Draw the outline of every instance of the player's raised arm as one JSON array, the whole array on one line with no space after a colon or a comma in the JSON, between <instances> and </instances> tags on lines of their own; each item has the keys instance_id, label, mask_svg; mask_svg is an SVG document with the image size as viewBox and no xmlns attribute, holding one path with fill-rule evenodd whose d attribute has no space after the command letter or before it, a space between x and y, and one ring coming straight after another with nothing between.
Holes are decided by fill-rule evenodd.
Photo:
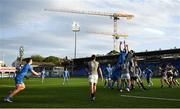
<instances>
[{"instance_id":1,"label":"player's raised arm","mask_svg":"<svg viewBox=\"0 0 180 109\"><path fill-rule=\"evenodd\" d=\"M122 42L120 40L119 50L121 53L122 49Z\"/></svg>"},{"instance_id":2,"label":"player's raised arm","mask_svg":"<svg viewBox=\"0 0 180 109\"><path fill-rule=\"evenodd\" d=\"M125 39L123 43L124 43L124 50L126 50L126 44Z\"/></svg>"},{"instance_id":3,"label":"player's raised arm","mask_svg":"<svg viewBox=\"0 0 180 109\"><path fill-rule=\"evenodd\" d=\"M129 48L127 43L125 46L126 53L127 52L129 52Z\"/></svg>"},{"instance_id":4,"label":"player's raised arm","mask_svg":"<svg viewBox=\"0 0 180 109\"><path fill-rule=\"evenodd\" d=\"M138 68L140 77L143 75L143 72L139 66Z\"/></svg>"},{"instance_id":5,"label":"player's raised arm","mask_svg":"<svg viewBox=\"0 0 180 109\"><path fill-rule=\"evenodd\" d=\"M103 74L101 68L99 67L98 69L101 77L102 79L103 82Z\"/></svg>"}]
</instances>

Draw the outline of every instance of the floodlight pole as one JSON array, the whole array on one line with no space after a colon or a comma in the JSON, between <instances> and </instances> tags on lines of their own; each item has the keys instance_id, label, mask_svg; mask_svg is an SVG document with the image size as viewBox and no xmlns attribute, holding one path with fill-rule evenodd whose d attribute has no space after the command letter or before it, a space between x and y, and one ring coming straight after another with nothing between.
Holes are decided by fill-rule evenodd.
<instances>
[{"instance_id":1,"label":"floodlight pole","mask_svg":"<svg viewBox=\"0 0 180 109\"><path fill-rule=\"evenodd\" d=\"M72 27L72 31L74 32L75 36L75 42L74 55L74 59L76 59L77 49L76 51L77 47L77 32L81 31L80 30L80 26L78 22L73 22ZM74 62L73 60L72 67L72 72L73 74Z\"/></svg>"},{"instance_id":2,"label":"floodlight pole","mask_svg":"<svg viewBox=\"0 0 180 109\"><path fill-rule=\"evenodd\" d=\"M77 53L77 32L81 31L80 30L80 26L78 22L73 22L72 29L72 30L75 34L75 44L74 55L74 59L76 59Z\"/></svg>"},{"instance_id":3,"label":"floodlight pole","mask_svg":"<svg viewBox=\"0 0 180 109\"><path fill-rule=\"evenodd\" d=\"M19 50L20 62L21 63L23 58L24 52L24 47L22 46L20 46Z\"/></svg>"},{"instance_id":4,"label":"floodlight pole","mask_svg":"<svg viewBox=\"0 0 180 109\"><path fill-rule=\"evenodd\" d=\"M74 32L75 34L75 44L74 55L74 59L76 59L76 52L77 48L76 47L77 43L77 39L76 32Z\"/></svg>"}]
</instances>

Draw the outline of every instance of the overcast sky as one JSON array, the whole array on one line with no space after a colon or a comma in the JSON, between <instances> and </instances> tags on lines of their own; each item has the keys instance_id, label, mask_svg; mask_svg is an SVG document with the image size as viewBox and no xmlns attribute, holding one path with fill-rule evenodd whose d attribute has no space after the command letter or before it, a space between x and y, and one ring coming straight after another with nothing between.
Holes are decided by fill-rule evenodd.
<instances>
[{"instance_id":1,"label":"overcast sky","mask_svg":"<svg viewBox=\"0 0 180 109\"><path fill-rule=\"evenodd\" d=\"M118 29L119 33L128 33L129 37L126 39L131 49L133 49L138 52L147 50L168 49L176 47L180 49L180 0L0 0L0 60L2 60L3 53L5 61L9 66L15 60L18 54L18 50L20 46L24 46L25 52L25 57L38 54L44 56L55 55L53 56L63 57L67 56L71 58L73 57L74 49L74 34L72 31L72 22L75 21L80 22L81 30L78 34L77 57L84 57L89 56L92 54L105 54L113 49L113 40L111 36L106 35L92 34L86 32L88 31L101 32L105 32L112 33L113 29L113 20L108 17L96 16L73 14L62 13L56 12L48 12L43 10L47 8L59 9L58 8L86 11L116 12L125 12L129 13L134 14L135 17L131 20L127 20L122 18L118 23ZM119 40L125 40L123 38Z\"/></svg>"}]
</instances>

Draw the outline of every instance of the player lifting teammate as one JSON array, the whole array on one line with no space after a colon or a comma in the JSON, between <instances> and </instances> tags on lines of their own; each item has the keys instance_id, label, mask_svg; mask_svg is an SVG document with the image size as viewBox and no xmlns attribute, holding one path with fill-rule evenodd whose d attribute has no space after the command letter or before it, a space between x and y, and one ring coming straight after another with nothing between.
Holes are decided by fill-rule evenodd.
<instances>
[{"instance_id":1,"label":"player lifting teammate","mask_svg":"<svg viewBox=\"0 0 180 109\"><path fill-rule=\"evenodd\" d=\"M142 73L141 69L138 65L138 63L136 59L134 58L133 57L134 65L134 71L130 73L131 79L131 89L134 89L135 83L137 83L138 87L143 90L146 90L146 88L145 88L143 83L140 77L140 76Z\"/></svg>"}]
</instances>

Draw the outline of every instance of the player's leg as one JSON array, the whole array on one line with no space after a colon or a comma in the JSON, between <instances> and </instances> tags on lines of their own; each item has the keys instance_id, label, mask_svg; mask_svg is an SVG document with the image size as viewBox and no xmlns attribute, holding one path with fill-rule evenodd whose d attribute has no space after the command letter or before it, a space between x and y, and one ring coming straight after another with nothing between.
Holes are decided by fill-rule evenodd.
<instances>
[{"instance_id":1,"label":"player's leg","mask_svg":"<svg viewBox=\"0 0 180 109\"><path fill-rule=\"evenodd\" d=\"M91 100L94 96L93 83L91 82L89 82L90 90L91 96Z\"/></svg>"},{"instance_id":2,"label":"player's leg","mask_svg":"<svg viewBox=\"0 0 180 109\"><path fill-rule=\"evenodd\" d=\"M153 86L152 78L150 76L149 80L150 78L150 85Z\"/></svg>"},{"instance_id":3,"label":"player's leg","mask_svg":"<svg viewBox=\"0 0 180 109\"><path fill-rule=\"evenodd\" d=\"M164 86L164 79L163 76L160 80L161 84L161 88L165 87Z\"/></svg>"},{"instance_id":4,"label":"player's leg","mask_svg":"<svg viewBox=\"0 0 180 109\"><path fill-rule=\"evenodd\" d=\"M64 83L67 84L67 77L65 77L65 79Z\"/></svg>"},{"instance_id":5,"label":"player's leg","mask_svg":"<svg viewBox=\"0 0 180 109\"><path fill-rule=\"evenodd\" d=\"M121 84L121 80L119 76L116 76L117 84L117 88L118 90Z\"/></svg>"},{"instance_id":6,"label":"player's leg","mask_svg":"<svg viewBox=\"0 0 180 109\"><path fill-rule=\"evenodd\" d=\"M175 77L173 75L172 82L175 87L176 86Z\"/></svg>"},{"instance_id":7,"label":"player's leg","mask_svg":"<svg viewBox=\"0 0 180 109\"><path fill-rule=\"evenodd\" d=\"M94 75L90 75L89 78L90 89L91 97L91 101L94 101L95 99L96 88L96 84L98 80L98 75L97 77Z\"/></svg>"},{"instance_id":8,"label":"player's leg","mask_svg":"<svg viewBox=\"0 0 180 109\"><path fill-rule=\"evenodd\" d=\"M90 87L91 97L91 101L95 101L96 97L95 98L96 90L96 83L90 83Z\"/></svg>"},{"instance_id":9,"label":"player's leg","mask_svg":"<svg viewBox=\"0 0 180 109\"><path fill-rule=\"evenodd\" d=\"M41 81L43 85L44 82L44 77L41 77Z\"/></svg>"},{"instance_id":10,"label":"player's leg","mask_svg":"<svg viewBox=\"0 0 180 109\"><path fill-rule=\"evenodd\" d=\"M114 87L115 81L115 77L113 76L112 75L111 86L110 86L112 90Z\"/></svg>"},{"instance_id":11,"label":"player's leg","mask_svg":"<svg viewBox=\"0 0 180 109\"><path fill-rule=\"evenodd\" d=\"M170 87L170 84L167 78L164 78L164 82Z\"/></svg>"},{"instance_id":12,"label":"player's leg","mask_svg":"<svg viewBox=\"0 0 180 109\"><path fill-rule=\"evenodd\" d=\"M150 78L148 77L146 78L148 86L149 88L150 86Z\"/></svg>"},{"instance_id":13,"label":"player's leg","mask_svg":"<svg viewBox=\"0 0 180 109\"><path fill-rule=\"evenodd\" d=\"M106 77L105 76L104 88L106 88L108 82L108 78Z\"/></svg>"},{"instance_id":14,"label":"player's leg","mask_svg":"<svg viewBox=\"0 0 180 109\"><path fill-rule=\"evenodd\" d=\"M67 85L69 80L68 77L66 77L66 81Z\"/></svg>"},{"instance_id":15,"label":"player's leg","mask_svg":"<svg viewBox=\"0 0 180 109\"><path fill-rule=\"evenodd\" d=\"M137 78L138 82L142 88L142 89L146 90L145 86L144 86L143 82L139 76Z\"/></svg>"},{"instance_id":16,"label":"player's leg","mask_svg":"<svg viewBox=\"0 0 180 109\"><path fill-rule=\"evenodd\" d=\"M127 80L127 82L128 84L126 89L129 93L131 85L131 81L129 77Z\"/></svg>"},{"instance_id":17,"label":"player's leg","mask_svg":"<svg viewBox=\"0 0 180 109\"><path fill-rule=\"evenodd\" d=\"M131 77L131 85L130 89L133 90L134 88L135 82L134 77Z\"/></svg>"},{"instance_id":18,"label":"player's leg","mask_svg":"<svg viewBox=\"0 0 180 109\"><path fill-rule=\"evenodd\" d=\"M142 89L143 89L138 78L135 78L135 82L141 90ZM132 81L131 80L131 82L132 82Z\"/></svg>"},{"instance_id":19,"label":"player's leg","mask_svg":"<svg viewBox=\"0 0 180 109\"><path fill-rule=\"evenodd\" d=\"M93 92L94 98L93 99L95 100L96 88L96 83L94 83L93 86Z\"/></svg>"},{"instance_id":20,"label":"player's leg","mask_svg":"<svg viewBox=\"0 0 180 109\"><path fill-rule=\"evenodd\" d=\"M120 81L119 87L119 91L122 92L123 91L123 87L125 83L125 79L121 78Z\"/></svg>"},{"instance_id":21,"label":"player's leg","mask_svg":"<svg viewBox=\"0 0 180 109\"><path fill-rule=\"evenodd\" d=\"M169 78L169 82L171 87L173 86L172 77L171 75Z\"/></svg>"},{"instance_id":22,"label":"player's leg","mask_svg":"<svg viewBox=\"0 0 180 109\"><path fill-rule=\"evenodd\" d=\"M176 78L175 80L176 83L179 87L180 84L178 80Z\"/></svg>"},{"instance_id":23,"label":"player's leg","mask_svg":"<svg viewBox=\"0 0 180 109\"><path fill-rule=\"evenodd\" d=\"M126 89L129 93L130 90L131 84L131 79L129 74L125 74L124 77L125 75L125 80L127 81L126 88Z\"/></svg>"},{"instance_id":24,"label":"player's leg","mask_svg":"<svg viewBox=\"0 0 180 109\"><path fill-rule=\"evenodd\" d=\"M11 100L16 94L25 89L25 84L23 83L19 84L17 84L15 89L9 94L11 95L9 95L6 97L5 97L4 101L7 102L13 102Z\"/></svg>"},{"instance_id":25,"label":"player's leg","mask_svg":"<svg viewBox=\"0 0 180 109\"><path fill-rule=\"evenodd\" d=\"M64 85L66 80L65 79L67 78L63 77L63 85Z\"/></svg>"},{"instance_id":26,"label":"player's leg","mask_svg":"<svg viewBox=\"0 0 180 109\"><path fill-rule=\"evenodd\" d=\"M112 87L111 86L111 78L109 76L108 81L108 88Z\"/></svg>"},{"instance_id":27,"label":"player's leg","mask_svg":"<svg viewBox=\"0 0 180 109\"><path fill-rule=\"evenodd\" d=\"M12 98L14 96L21 91L25 89L25 84L23 83L21 84L17 84L16 89L8 96Z\"/></svg>"},{"instance_id":28,"label":"player's leg","mask_svg":"<svg viewBox=\"0 0 180 109\"><path fill-rule=\"evenodd\" d=\"M93 96L92 100L95 101L96 97L95 98L96 90L96 86L98 82L98 75L94 75L93 82Z\"/></svg>"}]
</instances>

